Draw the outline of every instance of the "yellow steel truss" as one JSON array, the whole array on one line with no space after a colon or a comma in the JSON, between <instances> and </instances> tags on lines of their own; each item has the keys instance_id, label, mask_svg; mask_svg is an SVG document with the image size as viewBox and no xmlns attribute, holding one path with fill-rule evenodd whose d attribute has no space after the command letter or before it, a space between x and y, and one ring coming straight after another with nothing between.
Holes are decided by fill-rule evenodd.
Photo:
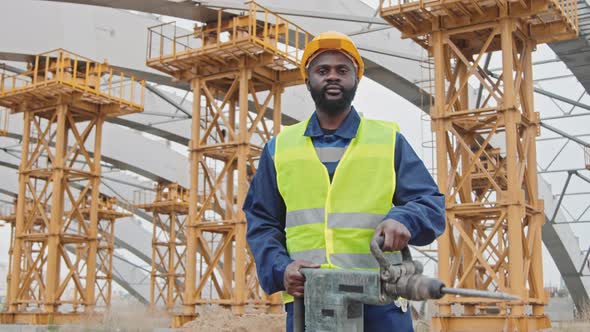
<instances>
[{"instance_id":1,"label":"yellow steel truss","mask_svg":"<svg viewBox=\"0 0 590 332\"><path fill-rule=\"evenodd\" d=\"M250 2L248 12L243 15L228 18L227 12L219 11L218 20L196 27L190 34L178 35L175 26L170 24L149 28L147 64L178 79L190 81L193 93L192 134L190 144L190 168L191 179L188 218L185 232L187 241L185 286L183 298L184 315L178 315L173 325L180 325L195 317L195 305L204 304L230 305L235 313L243 313L246 305L265 308L277 313L282 305L279 293L270 297L262 292L259 286L253 259L246 242L246 220L241 208L247 192L249 182L255 171L263 144L280 130L280 97L285 87L303 83L299 71L299 61L306 44L312 36L299 27L254 2ZM274 110L271 116L267 115L267 107L272 106ZM249 108L249 97L253 106ZM271 122L265 116L272 117Z\"/></svg>"},{"instance_id":2,"label":"yellow steel truss","mask_svg":"<svg viewBox=\"0 0 590 332\"><path fill-rule=\"evenodd\" d=\"M436 138L438 183L445 195L447 204L446 231L438 240L439 276L448 286L501 291L519 295L520 301L504 301L446 296L438 302L438 313L433 320L433 331L519 331L538 330L551 327L543 308L547 301L543 288L543 276L541 252L541 229L544 222L543 203L538 194L535 139L539 130L539 114L534 111L531 54L536 43L568 39L577 35L577 6L575 0L471 1L406 1L402 3L382 0L380 11L382 17L402 31L403 36L412 39L427 49L434 58L435 98L431 110L433 128ZM481 65L486 54L497 50L502 60L502 73L494 76ZM468 88L470 81L482 85L484 93L480 105L469 99Z\"/></svg>"},{"instance_id":3,"label":"yellow steel truss","mask_svg":"<svg viewBox=\"0 0 590 332\"><path fill-rule=\"evenodd\" d=\"M0 81L0 105L24 116L22 155L19 171L19 189L14 232L14 240L7 312L1 315L2 322L40 322L70 320L77 315L63 313L82 303L86 312L92 312L96 302L97 259L99 227L99 190L101 171L101 142L102 128L105 118L143 111L144 82L116 71L105 63L99 63L60 49L35 56L25 73L2 77ZM67 245L76 247L79 253L73 260L66 250ZM74 181L79 189L70 186ZM90 198L88 211L86 196Z\"/></svg>"},{"instance_id":4,"label":"yellow steel truss","mask_svg":"<svg viewBox=\"0 0 590 332\"><path fill-rule=\"evenodd\" d=\"M111 302L113 267L112 263L114 250L115 221L118 219L131 216L131 213L125 211L132 211L130 206L118 200L117 198L100 195L98 205L97 243L95 289L97 293L95 299L95 308L106 309L110 308ZM90 220L90 214L92 203L89 196L85 197L85 207L80 210L87 222ZM79 269L80 273L86 269L86 261L83 256L83 247L77 246L76 254L82 257ZM81 294L74 293L75 297L81 298ZM81 226L77 230L82 231Z\"/></svg>"},{"instance_id":5,"label":"yellow steel truss","mask_svg":"<svg viewBox=\"0 0 590 332\"><path fill-rule=\"evenodd\" d=\"M150 290L150 304L153 309L158 309L162 307L171 312L178 306L182 305L185 279L186 244L186 221L189 209L188 203L189 197L189 191L175 183L159 184L156 188L155 193L134 192L134 207L143 209L153 214L152 263Z\"/></svg>"}]
</instances>

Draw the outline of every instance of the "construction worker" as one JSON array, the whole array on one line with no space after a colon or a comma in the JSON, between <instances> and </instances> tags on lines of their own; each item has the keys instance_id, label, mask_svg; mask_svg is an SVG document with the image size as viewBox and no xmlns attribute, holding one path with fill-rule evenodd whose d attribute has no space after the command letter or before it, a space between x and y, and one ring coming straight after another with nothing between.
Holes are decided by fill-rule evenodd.
<instances>
[{"instance_id":1,"label":"construction worker","mask_svg":"<svg viewBox=\"0 0 590 332\"><path fill-rule=\"evenodd\" d=\"M384 251L397 251L409 245L428 245L445 230L444 198L422 162L394 123L363 119L351 104L359 82L363 75L364 63L351 38L336 32L326 32L315 37L304 49L301 70L307 87L316 105L316 110L306 121L285 128L265 146L243 207L248 223L247 240L255 259L261 287L269 294L282 291L287 313L287 331L292 331L293 297L304 296L304 278L299 268L317 268L370 269L379 267L369 251L369 244L374 233L385 237ZM406 302L400 301L395 304L380 306L364 305L364 331L413 331L411 317Z\"/></svg>"}]
</instances>

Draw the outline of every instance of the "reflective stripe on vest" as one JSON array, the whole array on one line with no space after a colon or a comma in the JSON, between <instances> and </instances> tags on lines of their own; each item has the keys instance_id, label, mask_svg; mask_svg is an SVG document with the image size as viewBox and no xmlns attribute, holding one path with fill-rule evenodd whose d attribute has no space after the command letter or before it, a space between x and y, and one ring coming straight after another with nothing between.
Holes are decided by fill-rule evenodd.
<instances>
[{"instance_id":1,"label":"reflective stripe on vest","mask_svg":"<svg viewBox=\"0 0 590 332\"><path fill-rule=\"evenodd\" d=\"M357 134L345 149L315 148L310 137L303 136L309 120L284 128L276 139L276 147L274 159L277 176L278 189L286 205L286 240L288 253L294 259L302 259L321 264L323 268L373 269L378 267L374 257L370 254L369 243L376 227L384 218L391 208L395 186L394 152L397 124L361 118ZM339 161L331 184L328 172L322 162ZM399 253L388 254L393 262L402 260ZM336 158L343 152L342 158Z\"/></svg>"},{"instance_id":2,"label":"reflective stripe on vest","mask_svg":"<svg viewBox=\"0 0 590 332\"><path fill-rule=\"evenodd\" d=\"M319 159L322 163L331 162L337 162L341 159L345 152L346 148L347 147L316 147L315 150L317 154Z\"/></svg>"}]
</instances>

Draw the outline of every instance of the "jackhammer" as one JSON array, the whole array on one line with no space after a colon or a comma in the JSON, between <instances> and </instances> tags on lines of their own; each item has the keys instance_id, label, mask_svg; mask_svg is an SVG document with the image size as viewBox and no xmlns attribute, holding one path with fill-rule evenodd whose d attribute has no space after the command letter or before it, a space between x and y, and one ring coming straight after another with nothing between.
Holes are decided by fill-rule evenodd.
<instances>
[{"instance_id":1,"label":"jackhammer","mask_svg":"<svg viewBox=\"0 0 590 332\"><path fill-rule=\"evenodd\" d=\"M385 238L381 236L373 238L370 244L370 251L379 264L379 272L358 270L326 269L315 269L305 268L300 270L305 277L304 292L304 298L295 298L294 305L294 332L316 331L363 332L363 304L382 305L397 302L399 298L416 301L442 298L446 294L507 300L518 300L518 297L505 293L446 287L442 281L422 275L423 265L419 262L413 261L409 248L404 248L401 252L401 258L394 262L388 260L381 249Z\"/></svg>"}]
</instances>

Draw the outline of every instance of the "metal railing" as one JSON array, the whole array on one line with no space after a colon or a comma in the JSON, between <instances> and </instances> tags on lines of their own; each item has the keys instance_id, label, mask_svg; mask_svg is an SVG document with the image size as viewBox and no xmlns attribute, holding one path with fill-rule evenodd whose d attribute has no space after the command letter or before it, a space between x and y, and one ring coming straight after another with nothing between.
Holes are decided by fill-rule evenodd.
<instances>
[{"instance_id":1,"label":"metal railing","mask_svg":"<svg viewBox=\"0 0 590 332\"><path fill-rule=\"evenodd\" d=\"M576 33L578 32L578 9L577 0L549 0L558 11L565 22L569 24ZM444 2L439 0L380 0L379 5L379 9L380 13L393 7L397 7L401 9L404 5L419 3L421 8L424 8L426 5L434 3L444 4ZM484 2L480 0L472 1L473 3ZM501 0L500 3L506 4L507 0Z\"/></svg>"},{"instance_id":2,"label":"metal railing","mask_svg":"<svg viewBox=\"0 0 590 332\"><path fill-rule=\"evenodd\" d=\"M16 206L13 204L9 205L4 205L0 206L0 220L4 220L8 218L12 217L16 215Z\"/></svg>"},{"instance_id":3,"label":"metal railing","mask_svg":"<svg viewBox=\"0 0 590 332\"><path fill-rule=\"evenodd\" d=\"M121 200L114 197L110 197L107 202L106 201L103 207L109 210L118 211L118 212L127 213L131 216L134 210L134 208L132 202L125 200Z\"/></svg>"},{"instance_id":4,"label":"metal railing","mask_svg":"<svg viewBox=\"0 0 590 332\"><path fill-rule=\"evenodd\" d=\"M312 40L313 36L302 28L265 8L255 2L248 2L248 14L223 20L223 10L219 11L217 22L200 27L195 27L192 33L179 35L179 30L174 22L165 23L148 28L148 40L147 57L148 61L153 60L175 59L186 54L230 45L245 41L258 44L264 49L268 49L279 55L295 68L299 65L304 49L308 42Z\"/></svg>"},{"instance_id":5,"label":"metal railing","mask_svg":"<svg viewBox=\"0 0 590 332\"><path fill-rule=\"evenodd\" d=\"M145 81L115 69L106 63L100 63L62 49L58 49L35 56L27 71L13 75L2 74L0 78L0 98L9 94L13 94L56 82L68 85L87 94L105 97L115 100L120 103L136 107L143 107L144 99Z\"/></svg>"},{"instance_id":6,"label":"metal railing","mask_svg":"<svg viewBox=\"0 0 590 332\"><path fill-rule=\"evenodd\" d=\"M436 2L439 0L380 0L379 6L380 12L391 7L398 7L414 3L420 3L421 8L425 3Z\"/></svg>"},{"instance_id":7,"label":"metal railing","mask_svg":"<svg viewBox=\"0 0 590 332\"><path fill-rule=\"evenodd\" d=\"M98 212L115 212L123 214L132 215L134 208L130 201L120 200L115 197L111 197L103 195L100 195L98 199ZM92 199L90 195L87 195L83 203L84 204L80 209L86 213L90 212L92 204Z\"/></svg>"},{"instance_id":8,"label":"metal railing","mask_svg":"<svg viewBox=\"0 0 590 332\"><path fill-rule=\"evenodd\" d=\"M577 35L579 30L578 25L578 7L577 0L551 0L555 7L560 11L562 16L567 23L573 28Z\"/></svg>"},{"instance_id":9,"label":"metal railing","mask_svg":"<svg viewBox=\"0 0 590 332\"><path fill-rule=\"evenodd\" d=\"M145 190L135 190L137 191L133 191L133 195L132 202L134 208L140 208L140 209L146 206L153 204L156 197L156 193L155 191Z\"/></svg>"},{"instance_id":10,"label":"metal railing","mask_svg":"<svg viewBox=\"0 0 590 332\"><path fill-rule=\"evenodd\" d=\"M107 211L126 212L133 212L133 207L131 202L120 200L115 197L109 197L100 195L99 200L98 204L99 210Z\"/></svg>"},{"instance_id":11,"label":"metal railing","mask_svg":"<svg viewBox=\"0 0 590 332\"><path fill-rule=\"evenodd\" d=\"M146 190L138 190L133 192L133 206L138 207L145 206L159 202L161 203L165 202L172 203L188 202L189 198L189 190L175 183L168 184L161 184L156 187L154 191Z\"/></svg>"}]
</instances>

